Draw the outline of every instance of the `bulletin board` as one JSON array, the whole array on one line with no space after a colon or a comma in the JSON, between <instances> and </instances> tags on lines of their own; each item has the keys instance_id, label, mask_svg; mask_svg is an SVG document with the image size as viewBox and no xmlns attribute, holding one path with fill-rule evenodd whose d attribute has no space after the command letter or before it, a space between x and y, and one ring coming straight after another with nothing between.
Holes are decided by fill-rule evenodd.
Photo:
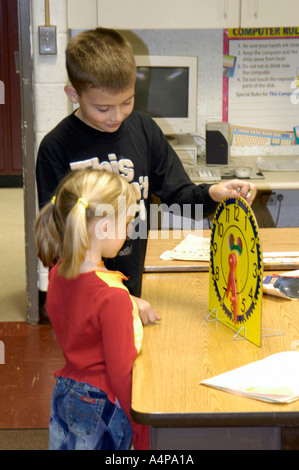
<instances>
[{"instance_id":1,"label":"bulletin board","mask_svg":"<svg viewBox=\"0 0 299 470\"><path fill-rule=\"evenodd\" d=\"M296 129L299 124L299 27L292 27L288 28L244 28L224 30L223 65L223 121L227 121L234 126L247 126L251 128L268 129L284 132Z\"/></svg>"}]
</instances>

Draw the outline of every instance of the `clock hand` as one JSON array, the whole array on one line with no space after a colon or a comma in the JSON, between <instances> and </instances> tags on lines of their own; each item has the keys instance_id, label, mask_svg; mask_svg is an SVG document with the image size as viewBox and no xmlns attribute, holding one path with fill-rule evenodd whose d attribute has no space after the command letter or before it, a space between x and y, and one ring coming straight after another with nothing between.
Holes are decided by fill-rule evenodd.
<instances>
[{"instance_id":1,"label":"clock hand","mask_svg":"<svg viewBox=\"0 0 299 470\"><path fill-rule=\"evenodd\" d=\"M228 297L230 291L232 291L232 294L230 298L231 301L233 306L234 320L235 324L237 324L237 298L236 289L235 274L235 270L237 263L237 257L235 253L231 253L228 258L229 262L230 270L228 278L226 297Z\"/></svg>"}]
</instances>

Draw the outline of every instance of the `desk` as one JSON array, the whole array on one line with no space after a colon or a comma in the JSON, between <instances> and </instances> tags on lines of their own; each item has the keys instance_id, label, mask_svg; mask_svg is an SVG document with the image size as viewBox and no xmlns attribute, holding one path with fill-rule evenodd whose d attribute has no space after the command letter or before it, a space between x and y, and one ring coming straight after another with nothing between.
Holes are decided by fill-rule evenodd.
<instances>
[{"instance_id":1,"label":"desk","mask_svg":"<svg viewBox=\"0 0 299 470\"><path fill-rule=\"evenodd\" d=\"M265 179L251 179L250 182L256 184L258 191L288 190L299 190L299 172L285 171L262 171ZM256 161L257 155L253 155L251 156L231 156L230 164L226 167L223 167L223 171L234 167L246 166L252 168L256 172L260 171L257 166ZM272 156L263 156L262 159L277 160L283 160L283 156L281 157L274 155ZM289 158L299 158L299 156L286 156L287 160ZM203 161L200 157L199 162L202 167ZM207 169L213 167L207 166ZM215 167L218 168L222 169L222 167Z\"/></svg>"},{"instance_id":2,"label":"desk","mask_svg":"<svg viewBox=\"0 0 299 470\"><path fill-rule=\"evenodd\" d=\"M210 237L210 230L194 231L186 231L182 232L177 230L171 231L155 231L153 230L149 232L149 240L148 244L144 270L146 273L151 272L204 272L209 270L209 263L200 261L175 261L177 260L165 261L160 259L160 255L167 250L171 250L183 240L188 233L192 233L198 236ZM299 251L299 228L264 228L259 230L262 249L264 253L269 252ZM295 269L299 269L298 265L284 265L280 267L274 267L265 263L264 270L275 269L287 270Z\"/></svg>"},{"instance_id":3,"label":"desk","mask_svg":"<svg viewBox=\"0 0 299 470\"><path fill-rule=\"evenodd\" d=\"M258 191L265 191L286 190L299 190L299 172L279 172L275 171L269 172L264 171L262 172L266 179L251 179L250 182L255 184Z\"/></svg>"},{"instance_id":4,"label":"desk","mask_svg":"<svg viewBox=\"0 0 299 470\"><path fill-rule=\"evenodd\" d=\"M143 348L133 367L132 413L133 419L151 426L151 449L275 449L286 448L291 439L298 430L299 422L299 401L290 404L274 405L216 390L199 384L201 380L266 357L273 353L289 350L292 341L299 339L299 303L268 296L264 296L263 305L262 328L284 329L285 335L263 338L261 349L246 340L237 341L233 339L233 331L218 322L206 322L208 311L208 272L171 272L153 271L144 273L143 291L141 295L156 307L162 318L161 322L145 327ZM289 229L291 237L294 229Z\"/></svg>"}]
</instances>

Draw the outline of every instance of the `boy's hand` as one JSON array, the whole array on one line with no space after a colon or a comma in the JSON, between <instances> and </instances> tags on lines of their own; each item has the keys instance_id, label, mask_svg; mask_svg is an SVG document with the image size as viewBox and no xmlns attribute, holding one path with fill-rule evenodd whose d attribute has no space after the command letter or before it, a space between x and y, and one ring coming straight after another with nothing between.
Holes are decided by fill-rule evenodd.
<instances>
[{"instance_id":1,"label":"boy's hand","mask_svg":"<svg viewBox=\"0 0 299 470\"><path fill-rule=\"evenodd\" d=\"M139 311L139 315L144 326L150 322L153 322L161 320L159 316L156 311L149 302L143 299L133 296L132 297L136 303L137 306Z\"/></svg>"},{"instance_id":2,"label":"boy's hand","mask_svg":"<svg viewBox=\"0 0 299 470\"><path fill-rule=\"evenodd\" d=\"M256 196L257 190L255 185L243 180L234 179L226 182L221 183L217 184L213 184L209 189L209 193L212 199L217 202L220 202L228 197L236 198L241 196L247 201L250 206Z\"/></svg>"}]
</instances>

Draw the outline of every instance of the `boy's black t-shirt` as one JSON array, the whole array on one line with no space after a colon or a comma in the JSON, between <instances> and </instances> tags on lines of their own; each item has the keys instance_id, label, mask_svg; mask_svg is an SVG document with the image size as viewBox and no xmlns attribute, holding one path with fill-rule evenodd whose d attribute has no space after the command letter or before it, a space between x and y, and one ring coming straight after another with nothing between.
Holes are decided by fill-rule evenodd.
<instances>
[{"instance_id":1,"label":"boy's black t-shirt","mask_svg":"<svg viewBox=\"0 0 299 470\"><path fill-rule=\"evenodd\" d=\"M57 186L61 180L69 171L88 167L93 168L99 168L125 175L129 182L134 185L137 191L140 214L136 221L133 239L126 243L117 257L106 261L107 268L120 271L130 279L126 283L132 295L140 296L143 269L146 250L151 198L152 194L158 196L162 202L169 206L177 204L181 207L185 204L191 204L194 211L196 204L203 205L203 216L213 213L217 205L208 194L208 185L196 185L192 183L184 170L180 160L155 122L145 114L134 111L122 124L116 132L112 133L101 132L89 126L76 117L74 113L64 119L51 131L43 139L39 148L36 167L36 174L39 204L40 208L51 200Z\"/></svg>"}]
</instances>

